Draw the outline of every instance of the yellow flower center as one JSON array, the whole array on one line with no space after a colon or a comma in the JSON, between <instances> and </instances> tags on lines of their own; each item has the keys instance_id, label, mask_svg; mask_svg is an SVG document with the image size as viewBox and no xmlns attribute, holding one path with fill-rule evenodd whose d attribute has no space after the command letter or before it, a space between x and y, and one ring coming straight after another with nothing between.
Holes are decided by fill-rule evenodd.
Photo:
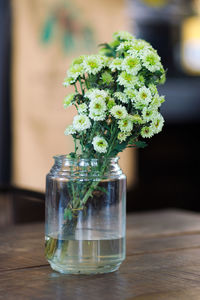
<instances>
[{"instance_id":1,"label":"yellow flower center","mask_svg":"<svg viewBox=\"0 0 200 300\"><path fill-rule=\"evenodd\" d=\"M120 115L121 117L122 113L121 111L117 111L116 113L119 117Z\"/></svg>"},{"instance_id":2,"label":"yellow flower center","mask_svg":"<svg viewBox=\"0 0 200 300\"><path fill-rule=\"evenodd\" d=\"M89 61L88 64L92 69L97 67L97 63L93 61Z\"/></svg>"},{"instance_id":3,"label":"yellow flower center","mask_svg":"<svg viewBox=\"0 0 200 300\"><path fill-rule=\"evenodd\" d=\"M147 94L143 92L141 95L142 98L145 99L147 98Z\"/></svg>"},{"instance_id":4,"label":"yellow flower center","mask_svg":"<svg viewBox=\"0 0 200 300\"><path fill-rule=\"evenodd\" d=\"M84 124L84 119L80 119L79 122L80 124Z\"/></svg>"},{"instance_id":5,"label":"yellow flower center","mask_svg":"<svg viewBox=\"0 0 200 300\"><path fill-rule=\"evenodd\" d=\"M129 59L128 61L128 65L133 68L134 67L137 65L137 61L134 59Z\"/></svg>"},{"instance_id":6,"label":"yellow flower center","mask_svg":"<svg viewBox=\"0 0 200 300\"><path fill-rule=\"evenodd\" d=\"M95 109L100 109L101 107L102 106L98 103L95 104Z\"/></svg>"},{"instance_id":7,"label":"yellow flower center","mask_svg":"<svg viewBox=\"0 0 200 300\"><path fill-rule=\"evenodd\" d=\"M123 120L123 125L125 128L128 124L128 121L126 120L124 122Z\"/></svg>"}]
</instances>

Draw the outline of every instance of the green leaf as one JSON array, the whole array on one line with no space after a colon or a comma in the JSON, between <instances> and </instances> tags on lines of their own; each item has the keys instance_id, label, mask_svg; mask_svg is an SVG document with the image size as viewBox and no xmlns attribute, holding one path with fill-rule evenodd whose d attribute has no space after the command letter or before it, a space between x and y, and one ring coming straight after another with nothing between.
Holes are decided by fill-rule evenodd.
<instances>
[{"instance_id":1,"label":"green leaf","mask_svg":"<svg viewBox=\"0 0 200 300\"><path fill-rule=\"evenodd\" d=\"M68 158L76 158L76 153L74 152L72 152L68 154L67 157Z\"/></svg>"},{"instance_id":2,"label":"green leaf","mask_svg":"<svg viewBox=\"0 0 200 300\"><path fill-rule=\"evenodd\" d=\"M107 43L102 43L97 46L102 47L106 49L112 50L112 47Z\"/></svg>"},{"instance_id":3,"label":"green leaf","mask_svg":"<svg viewBox=\"0 0 200 300\"><path fill-rule=\"evenodd\" d=\"M134 143L136 147L140 148L144 148L147 147L147 143L143 141L137 141Z\"/></svg>"},{"instance_id":4,"label":"green leaf","mask_svg":"<svg viewBox=\"0 0 200 300\"><path fill-rule=\"evenodd\" d=\"M110 156L113 157L111 156L115 156L120 152L121 152L127 147L127 143L125 142L118 144L117 145L113 150L112 152L111 150Z\"/></svg>"}]
</instances>

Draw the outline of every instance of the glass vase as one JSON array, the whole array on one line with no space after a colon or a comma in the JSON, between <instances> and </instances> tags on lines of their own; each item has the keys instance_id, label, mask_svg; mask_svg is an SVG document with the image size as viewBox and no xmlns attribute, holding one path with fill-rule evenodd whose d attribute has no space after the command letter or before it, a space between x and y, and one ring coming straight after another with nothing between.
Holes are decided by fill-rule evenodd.
<instances>
[{"instance_id":1,"label":"glass vase","mask_svg":"<svg viewBox=\"0 0 200 300\"><path fill-rule=\"evenodd\" d=\"M45 226L45 252L46 258L54 270L67 274L92 274L113 272L118 269L120 265L125 258L125 241L126 219L126 177L122 172L118 164L118 158L104 159L74 159L63 156L54 156L55 162L46 179Z\"/></svg>"}]
</instances>

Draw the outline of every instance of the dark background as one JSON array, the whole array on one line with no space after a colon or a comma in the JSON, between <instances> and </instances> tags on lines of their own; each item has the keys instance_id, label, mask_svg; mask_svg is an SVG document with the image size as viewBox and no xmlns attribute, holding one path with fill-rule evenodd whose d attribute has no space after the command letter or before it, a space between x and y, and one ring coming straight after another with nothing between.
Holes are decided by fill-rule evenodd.
<instances>
[{"instance_id":1,"label":"dark background","mask_svg":"<svg viewBox=\"0 0 200 300\"><path fill-rule=\"evenodd\" d=\"M189 74L181 65L181 29L183 24L186 19L197 15L192 1L175 1L177 4L173 6L168 11L162 10L160 14L156 14L156 10L150 8L138 7L135 16L137 31L137 36L150 42L158 51L167 72L167 80L164 86L159 87L161 94L166 95L166 101L162 106L161 111L165 119L165 125L162 132L151 139L148 147L143 150L139 150L139 178L137 186L130 193L128 204L128 209L133 210L155 209L173 207L187 209L196 211L200 211L199 181L200 177L199 173L200 161L199 140L200 136L199 132L200 128L200 77Z\"/></svg>"},{"instance_id":2,"label":"dark background","mask_svg":"<svg viewBox=\"0 0 200 300\"><path fill-rule=\"evenodd\" d=\"M200 77L187 74L182 68L180 62L180 33L182 21L185 17L177 19L177 22L172 21L170 14L167 19L148 17L148 9L144 18L135 18L135 22L138 36L147 40L157 49L167 70L167 81L165 85L161 87L160 92L166 96L166 101L163 105L162 112L166 122L162 132L151 139L147 148L138 150L138 179L136 185L128 192L127 211L135 211L148 210L173 207L187 209L195 211L200 211L199 182L200 177L199 173L200 157L199 149L200 113ZM0 117L0 199L7 199L13 208L12 219L16 222L24 222L38 220L42 220L44 215L44 194L29 191L25 191L11 186L10 182L11 176L11 152L12 148L11 119L11 70L10 68L12 59L11 34L11 26L12 22L10 5L10 1L6 0L0 0ZM7 205L4 201L0 208ZM188 8L188 14L194 13ZM25 213L29 209L29 214Z\"/></svg>"}]
</instances>

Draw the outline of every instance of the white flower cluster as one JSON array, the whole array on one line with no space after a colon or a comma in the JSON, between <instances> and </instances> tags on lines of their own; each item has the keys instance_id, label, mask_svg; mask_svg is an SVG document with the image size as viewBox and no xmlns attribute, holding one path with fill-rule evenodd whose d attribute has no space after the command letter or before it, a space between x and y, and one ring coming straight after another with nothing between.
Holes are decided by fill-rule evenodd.
<instances>
[{"instance_id":1,"label":"white flower cluster","mask_svg":"<svg viewBox=\"0 0 200 300\"><path fill-rule=\"evenodd\" d=\"M116 39L125 40L119 44L116 50L121 54L124 54L125 58L124 59L120 58L116 58L110 63L110 67L111 71L117 70L120 71L124 71L131 75L137 75L143 69L148 71L152 73L159 71L163 72L163 68L161 63L160 58L156 51L150 44L143 40L135 39L136 38L129 39L121 38L120 35L115 35ZM128 77L125 81L120 83L126 87L127 87L126 81L131 82Z\"/></svg>"},{"instance_id":2,"label":"white flower cluster","mask_svg":"<svg viewBox=\"0 0 200 300\"><path fill-rule=\"evenodd\" d=\"M159 96L156 85L164 81L165 77L165 73L160 58L157 53L150 44L143 40L134 38L130 33L123 31L114 33L114 40L104 48L100 53L104 52L107 56L101 54L91 55L82 55L73 61L67 73L67 77L63 83L65 86L74 85L76 92L65 97L64 102L64 109L74 104L78 113L74 118L72 125L68 126L65 131L65 135L71 135L76 139L81 139L81 145L85 144L91 152L91 146L95 154L113 153L109 147L116 147L120 143L124 143L121 145L128 145L129 141L138 140L141 135L144 138L149 138L161 131L164 123L164 120L158 109L164 101L164 96ZM77 82L80 88L77 90Z\"/></svg>"},{"instance_id":3,"label":"white flower cluster","mask_svg":"<svg viewBox=\"0 0 200 300\"><path fill-rule=\"evenodd\" d=\"M84 95L90 100L89 107L89 117L95 121L101 121L105 120L106 114L106 108L107 110L106 102L105 100L108 95L108 94L106 91L97 89L92 89L90 92L90 90Z\"/></svg>"},{"instance_id":4,"label":"white flower cluster","mask_svg":"<svg viewBox=\"0 0 200 300\"><path fill-rule=\"evenodd\" d=\"M83 55L73 61L68 71L67 72L67 77L64 81L63 85L66 86L73 84L80 78L85 76L85 74L94 75L96 74L104 68L108 63L108 58L104 56L96 54L97 55Z\"/></svg>"}]
</instances>

